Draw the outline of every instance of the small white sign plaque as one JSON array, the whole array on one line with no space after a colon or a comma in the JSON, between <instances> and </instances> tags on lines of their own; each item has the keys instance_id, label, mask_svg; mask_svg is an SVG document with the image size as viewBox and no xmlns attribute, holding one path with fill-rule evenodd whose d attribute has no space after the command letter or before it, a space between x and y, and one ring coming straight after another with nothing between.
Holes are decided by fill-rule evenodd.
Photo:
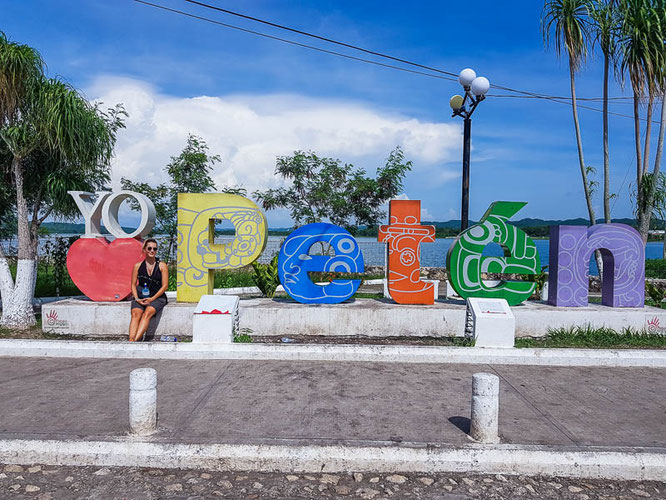
<instances>
[{"instance_id":1,"label":"small white sign plaque","mask_svg":"<svg viewBox=\"0 0 666 500\"><path fill-rule=\"evenodd\" d=\"M502 299L480 298L468 298L468 308L471 309L471 313L473 324L473 329L476 347L513 347L515 335L515 318L506 300Z\"/></svg>"},{"instance_id":2,"label":"small white sign plaque","mask_svg":"<svg viewBox=\"0 0 666 500\"><path fill-rule=\"evenodd\" d=\"M479 301L479 309L482 314L499 314L506 315L507 311L505 310L504 305L507 302L501 303L503 302L486 300L484 301Z\"/></svg>"}]
</instances>

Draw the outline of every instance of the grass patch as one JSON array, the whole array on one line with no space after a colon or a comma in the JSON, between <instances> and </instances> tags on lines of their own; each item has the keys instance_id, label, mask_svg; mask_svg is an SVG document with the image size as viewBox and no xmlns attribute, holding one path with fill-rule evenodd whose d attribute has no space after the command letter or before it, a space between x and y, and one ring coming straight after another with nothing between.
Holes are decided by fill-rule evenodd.
<instances>
[{"instance_id":1,"label":"grass patch","mask_svg":"<svg viewBox=\"0 0 666 500\"><path fill-rule=\"evenodd\" d=\"M57 283L58 280L55 266L40 260L37 267L37 276L34 297L74 296L83 295L70 278L68 273L64 272L62 278L62 283ZM16 279L16 263L10 263L10 270L12 274L12 278Z\"/></svg>"},{"instance_id":2,"label":"grass patch","mask_svg":"<svg viewBox=\"0 0 666 500\"><path fill-rule=\"evenodd\" d=\"M250 329L246 328L241 328L237 334L234 337L233 341L236 343L252 343L253 339L251 335L254 332Z\"/></svg>"},{"instance_id":3,"label":"grass patch","mask_svg":"<svg viewBox=\"0 0 666 500\"><path fill-rule=\"evenodd\" d=\"M255 284L252 278L254 273L251 267L245 267L245 268L230 270L215 270L214 277L214 288L226 288L249 287L254 287ZM169 265L169 280L168 291L176 291L177 287L177 269L175 265Z\"/></svg>"},{"instance_id":4,"label":"grass patch","mask_svg":"<svg viewBox=\"0 0 666 500\"><path fill-rule=\"evenodd\" d=\"M588 325L566 328L549 329L547 335L542 338L516 338L515 346L521 348L610 348L625 349L629 348L638 349L642 348L661 349L666 348L666 335L656 334L626 328L619 332L609 328L595 328Z\"/></svg>"},{"instance_id":5,"label":"grass patch","mask_svg":"<svg viewBox=\"0 0 666 500\"><path fill-rule=\"evenodd\" d=\"M254 273L250 270L241 269L237 270L215 270L214 288L227 288L248 287L252 287L256 286L252 278Z\"/></svg>"},{"instance_id":6,"label":"grass patch","mask_svg":"<svg viewBox=\"0 0 666 500\"><path fill-rule=\"evenodd\" d=\"M358 292L353 295L353 298L358 299L383 299L384 297L383 293L377 292Z\"/></svg>"},{"instance_id":7,"label":"grass patch","mask_svg":"<svg viewBox=\"0 0 666 500\"><path fill-rule=\"evenodd\" d=\"M35 326L23 330L0 327L0 339L61 339L66 337L63 336L42 331L41 315L37 313L36 318L37 322Z\"/></svg>"}]
</instances>

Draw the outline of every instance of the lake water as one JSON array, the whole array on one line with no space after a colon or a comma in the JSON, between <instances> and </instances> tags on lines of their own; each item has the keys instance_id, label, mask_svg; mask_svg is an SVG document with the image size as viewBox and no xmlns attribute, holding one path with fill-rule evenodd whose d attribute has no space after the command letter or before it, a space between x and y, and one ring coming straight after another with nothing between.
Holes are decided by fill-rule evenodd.
<instances>
[{"instance_id":1,"label":"lake water","mask_svg":"<svg viewBox=\"0 0 666 500\"><path fill-rule=\"evenodd\" d=\"M446 267L446 255L454 240L453 238L437 239L434 243L422 243L421 248L421 267ZM363 253L365 266L385 265L385 244L377 242L375 238L365 237L356 238ZM279 246L284 237L269 237L265 250L260 259L261 262L268 262L279 250ZM549 257L549 239L538 239L534 241L538 251L542 266L548 265ZM659 242L648 242L646 248L646 259L661 259L663 244ZM485 255L492 256L503 256L501 249L498 245L487 246ZM591 258L591 267L590 271L592 275L599 275L595 260Z\"/></svg>"},{"instance_id":2,"label":"lake water","mask_svg":"<svg viewBox=\"0 0 666 500\"><path fill-rule=\"evenodd\" d=\"M445 267L446 255L449 248L453 242L453 238L438 239L433 243L425 243L421 245L421 267ZM385 266L385 244L377 242L373 237L358 237L357 240L363 253L365 266ZM285 237L281 236L269 236L265 251L260 258L259 262L269 262L278 251L281 243ZM536 239L535 243L539 254L542 266L548 265L549 255L549 239ZM662 259L662 242L648 242L646 248L646 259ZM503 256L499 246L494 245L487 247L485 255L492 256ZM16 248L16 240L0 242L6 252L9 245ZM596 264L592 258L590 271L593 276L598 274ZM46 242L54 236L40 238L40 252L42 251ZM215 242L220 243L229 241L231 237L218 237Z\"/></svg>"}]
</instances>

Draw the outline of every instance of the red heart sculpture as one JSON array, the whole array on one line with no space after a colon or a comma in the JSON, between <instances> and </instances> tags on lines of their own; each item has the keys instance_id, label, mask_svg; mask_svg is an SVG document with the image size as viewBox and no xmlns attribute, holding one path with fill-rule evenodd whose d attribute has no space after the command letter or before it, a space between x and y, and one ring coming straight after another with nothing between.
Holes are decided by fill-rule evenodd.
<instances>
[{"instance_id":1,"label":"red heart sculpture","mask_svg":"<svg viewBox=\"0 0 666 500\"><path fill-rule=\"evenodd\" d=\"M80 238L71 245L67 257L67 269L75 285L88 297L94 301L121 301L131 293L131 277L134 264L144 258L141 241L131 238L117 239L110 243L104 238Z\"/></svg>"}]
</instances>

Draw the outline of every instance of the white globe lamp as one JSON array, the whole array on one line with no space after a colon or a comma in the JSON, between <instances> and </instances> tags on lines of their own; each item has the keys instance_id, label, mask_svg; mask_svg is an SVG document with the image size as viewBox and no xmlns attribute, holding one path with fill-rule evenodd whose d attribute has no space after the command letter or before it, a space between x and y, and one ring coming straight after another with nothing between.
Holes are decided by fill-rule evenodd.
<instances>
[{"instance_id":1,"label":"white globe lamp","mask_svg":"<svg viewBox=\"0 0 666 500\"><path fill-rule=\"evenodd\" d=\"M463 87L468 88L476 77L476 72L470 68L466 68L461 71L458 78L459 82Z\"/></svg>"},{"instance_id":2,"label":"white globe lamp","mask_svg":"<svg viewBox=\"0 0 666 500\"><path fill-rule=\"evenodd\" d=\"M475 77L471 83L471 90L474 95L478 97L483 96L487 93L490 87L490 83L488 79L484 77Z\"/></svg>"},{"instance_id":3,"label":"white globe lamp","mask_svg":"<svg viewBox=\"0 0 666 500\"><path fill-rule=\"evenodd\" d=\"M458 95L454 95L450 100L450 107L451 107L453 111L457 111L463 106L464 100L462 96Z\"/></svg>"}]
</instances>

